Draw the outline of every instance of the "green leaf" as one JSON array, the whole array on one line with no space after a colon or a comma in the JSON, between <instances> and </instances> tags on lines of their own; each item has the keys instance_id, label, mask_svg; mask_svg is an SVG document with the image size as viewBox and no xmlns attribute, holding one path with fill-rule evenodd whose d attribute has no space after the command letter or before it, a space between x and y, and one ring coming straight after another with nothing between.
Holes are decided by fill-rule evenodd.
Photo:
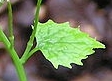
<instances>
[{"instance_id":1,"label":"green leaf","mask_svg":"<svg viewBox=\"0 0 112 81\"><path fill-rule=\"evenodd\" d=\"M37 43L37 44L36 48L40 48L38 49L41 50L46 58L51 61L56 68L58 68L58 65L62 65L66 67L67 67L71 68L70 63L75 63L79 65L83 65L81 61L82 59L86 59L88 56L86 55L89 55L93 53L94 53L94 48L105 48L105 46L101 43L90 37L89 36L88 34L81 32L79 28L74 28L70 27L68 22L60 24L54 23L53 21L49 20L48 22L43 24L44 23L40 23L39 22L37 31L36 33L36 37L35 35Z\"/></svg>"}]
</instances>

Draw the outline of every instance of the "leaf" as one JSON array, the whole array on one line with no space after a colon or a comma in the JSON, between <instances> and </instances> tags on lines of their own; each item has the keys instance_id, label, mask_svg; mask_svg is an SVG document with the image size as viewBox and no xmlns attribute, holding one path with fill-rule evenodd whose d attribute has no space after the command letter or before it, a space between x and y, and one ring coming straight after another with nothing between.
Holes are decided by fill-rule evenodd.
<instances>
[{"instance_id":1,"label":"leaf","mask_svg":"<svg viewBox=\"0 0 112 81\"><path fill-rule=\"evenodd\" d=\"M94 53L94 48L105 48L105 46L101 43L90 37L89 36L88 34L81 32L79 28L72 28L70 27L68 22L60 24L54 23L53 21L49 20L48 22L43 24L44 23L39 23L38 25L38 29L35 36L36 38L37 44L36 48L37 48L42 51L45 57L52 62L55 67L58 68L58 65L62 65L71 68L70 63L75 63L79 65L83 65L81 61L82 59L86 59L88 56L86 55L89 55L93 53Z\"/></svg>"}]
</instances>

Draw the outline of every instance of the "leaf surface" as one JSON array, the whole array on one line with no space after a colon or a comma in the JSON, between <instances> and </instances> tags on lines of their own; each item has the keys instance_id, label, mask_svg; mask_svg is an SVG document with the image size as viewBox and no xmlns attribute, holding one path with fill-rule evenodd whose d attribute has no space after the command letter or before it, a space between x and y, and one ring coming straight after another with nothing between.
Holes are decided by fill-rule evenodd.
<instances>
[{"instance_id":1,"label":"leaf surface","mask_svg":"<svg viewBox=\"0 0 112 81\"><path fill-rule=\"evenodd\" d=\"M89 36L88 34L81 32L79 28L74 28L70 27L68 22L59 24L55 23L51 20L50 20L46 23L40 23L38 24L38 28L36 34L36 38L37 44L36 48L40 48L38 49L41 50L46 58L51 61L56 68L58 68L58 65L63 65L63 66L71 68L71 67L70 63L74 63L79 65L83 65L81 61L82 59L86 59L88 56L86 55L89 55L93 53L94 53L94 48L105 48L105 46L101 43L90 37Z\"/></svg>"}]
</instances>

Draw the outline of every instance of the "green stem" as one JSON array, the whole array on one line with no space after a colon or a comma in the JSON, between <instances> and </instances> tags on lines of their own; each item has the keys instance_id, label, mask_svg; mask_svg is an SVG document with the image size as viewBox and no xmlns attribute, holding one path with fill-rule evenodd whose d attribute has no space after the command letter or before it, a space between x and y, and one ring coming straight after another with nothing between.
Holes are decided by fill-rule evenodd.
<instances>
[{"instance_id":1,"label":"green stem","mask_svg":"<svg viewBox=\"0 0 112 81\"><path fill-rule=\"evenodd\" d=\"M6 36L0 28L0 36L1 40L5 46L11 57L14 63L18 76L20 80L21 81L27 81L27 80L24 68L15 50L12 46L11 48L11 44Z\"/></svg>"},{"instance_id":2,"label":"green stem","mask_svg":"<svg viewBox=\"0 0 112 81\"><path fill-rule=\"evenodd\" d=\"M7 48L8 52L10 53L14 63L18 76L20 81L27 81L25 70L23 66L23 65L18 57L18 56L15 50L13 49L11 50Z\"/></svg>"},{"instance_id":3,"label":"green stem","mask_svg":"<svg viewBox=\"0 0 112 81\"><path fill-rule=\"evenodd\" d=\"M34 38L36 33L37 27L39 20L39 13L40 7L42 0L38 0L37 5L35 16L34 23L34 28L31 36L30 37L29 41L28 41L26 49L22 57L21 56L21 60L24 64L26 58L27 58L28 55L33 45Z\"/></svg>"},{"instance_id":4,"label":"green stem","mask_svg":"<svg viewBox=\"0 0 112 81\"><path fill-rule=\"evenodd\" d=\"M11 47L15 46L14 45L14 41L13 28L13 23L12 10L11 4L10 0L7 0L8 12L8 21L9 33L9 39L11 43Z\"/></svg>"},{"instance_id":5,"label":"green stem","mask_svg":"<svg viewBox=\"0 0 112 81\"><path fill-rule=\"evenodd\" d=\"M24 57L24 61L20 61L24 64L35 52L39 50L39 48L35 48L33 49L29 52L29 53L25 59Z\"/></svg>"},{"instance_id":6,"label":"green stem","mask_svg":"<svg viewBox=\"0 0 112 81\"><path fill-rule=\"evenodd\" d=\"M5 46L11 57L14 63L15 67L16 70L20 81L27 81L27 80L24 68L19 58L17 53L16 52L14 48L14 41L13 28L13 20L12 13L12 9L11 5L10 0L7 0L8 12L8 23L9 29L8 27L9 31L9 41L8 39L1 29L0 30L0 34L1 40Z\"/></svg>"}]
</instances>

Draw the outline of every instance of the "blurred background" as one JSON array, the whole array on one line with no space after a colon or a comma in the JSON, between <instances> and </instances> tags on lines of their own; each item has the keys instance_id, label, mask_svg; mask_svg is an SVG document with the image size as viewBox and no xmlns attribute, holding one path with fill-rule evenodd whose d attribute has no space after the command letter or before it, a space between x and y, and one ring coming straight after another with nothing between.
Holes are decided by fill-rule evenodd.
<instances>
[{"instance_id":1,"label":"blurred background","mask_svg":"<svg viewBox=\"0 0 112 81\"><path fill-rule=\"evenodd\" d=\"M82 61L84 64L84 66L79 66L75 64L71 63L72 69L70 69L60 65L58 69L55 69L50 62L46 59L45 58L41 52L41 51L36 52L36 54L32 56L25 65L26 72L29 80L27 81L112 81L112 0L43 0L42 3L40 12L39 17L39 21L43 23L50 19L58 23L66 22L66 21L70 22L71 27L78 27L79 25L82 27L80 27L82 31L88 33L91 37L95 38L106 45L106 49L94 49L96 50L95 54L91 55L90 55L88 59ZM15 46L18 53L20 57L25 49L26 43L27 42L32 31L31 26L33 23L34 15L36 7L37 0L11 0L13 8L13 17L14 23L13 21L14 26L15 40ZM0 43L0 81L18 81L14 66L12 61L10 57L6 51L2 43ZM8 28L7 19L7 8L6 3L1 7L0 8L0 24L5 33L8 35L7 26Z\"/></svg>"}]
</instances>

